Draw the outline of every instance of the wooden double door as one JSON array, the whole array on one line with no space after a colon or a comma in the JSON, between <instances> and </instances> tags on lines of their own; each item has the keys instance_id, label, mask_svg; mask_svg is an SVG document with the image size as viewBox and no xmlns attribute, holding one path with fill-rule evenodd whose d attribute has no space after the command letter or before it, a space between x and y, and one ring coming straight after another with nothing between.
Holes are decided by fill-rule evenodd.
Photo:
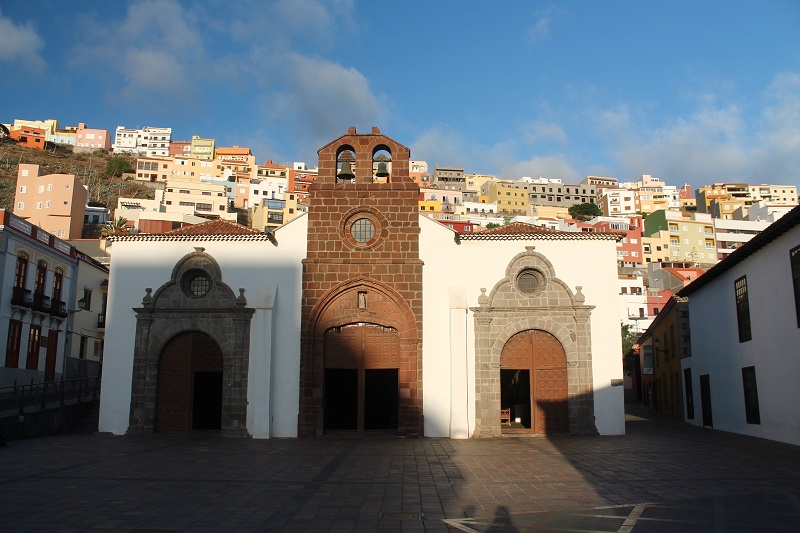
<instances>
[{"instance_id":1,"label":"wooden double door","mask_svg":"<svg viewBox=\"0 0 800 533\"><path fill-rule=\"evenodd\" d=\"M156 431L163 433L187 433L193 430L217 430L221 429L223 376L223 356L217 343L208 335L200 332L187 332L174 337L165 347L159 360L156 411Z\"/></svg>"},{"instance_id":2,"label":"wooden double door","mask_svg":"<svg viewBox=\"0 0 800 533\"><path fill-rule=\"evenodd\" d=\"M323 425L325 433L340 432L396 432L398 427L399 402L399 336L396 329L369 323L355 323L329 329L325 334L324 361L324 408Z\"/></svg>"},{"instance_id":3,"label":"wooden double door","mask_svg":"<svg viewBox=\"0 0 800 533\"><path fill-rule=\"evenodd\" d=\"M562 345L553 335L541 330L526 330L516 334L509 339L502 350L500 362L501 396L501 409L511 409L512 426L503 426L503 431L542 433L564 433L569 431L569 419L566 354Z\"/></svg>"}]
</instances>

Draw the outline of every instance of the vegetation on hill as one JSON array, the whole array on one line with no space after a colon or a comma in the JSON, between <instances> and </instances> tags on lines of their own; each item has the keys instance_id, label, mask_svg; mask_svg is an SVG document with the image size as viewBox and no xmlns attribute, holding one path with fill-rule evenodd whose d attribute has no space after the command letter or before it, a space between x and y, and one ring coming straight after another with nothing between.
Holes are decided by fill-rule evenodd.
<instances>
[{"instance_id":1,"label":"vegetation on hill","mask_svg":"<svg viewBox=\"0 0 800 533\"><path fill-rule=\"evenodd\" d=\"M60 173L76 175L89 189L89 201L100 203L111 209L115 209L118 197L154 198L154 190L148 185L121 177L123 173L133 171L135 161L130 157L107 153L101 150L88 153L73 153L70 148L57 147L40 150L19 146L16 142L6 139L0 139L0 208L13 211L17 177L19 164L39 164L41 174L53 174Z\"/></svg>"},{"instance_id":2,"label":"vegetation on hill","mask_svg":"<svg viewBox=\"0 0 800 533\"><path fill-rule=\"evenodd\" d=\"M582 203L584 204L579 204L569 207L569 213L574 218L581 221L587 221L597 216L602 216L602 211L596 204L590 203Z\"/></svg>"}]
</instances>

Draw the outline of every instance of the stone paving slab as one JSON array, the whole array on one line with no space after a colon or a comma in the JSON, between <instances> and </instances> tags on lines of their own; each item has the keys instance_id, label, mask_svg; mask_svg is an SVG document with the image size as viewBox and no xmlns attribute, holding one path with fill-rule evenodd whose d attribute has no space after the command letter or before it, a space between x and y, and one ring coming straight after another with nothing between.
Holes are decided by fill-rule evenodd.
<instances>
[{"instance_id":1,"label":"stone paving slab","mask_svg":"<svg viewBox=\"0 0 800 533\"><path fill-rule=\"evenodd\" d=\"M210 434L186 436L116 437L105 435L70 435L15 441L0 449L0 530L16 532L315 531L609 531L630 532L681 531L797 531L800 523L800 447L697 428L675 420L628 415L625 437L522 437L470 440L324 437L316 439L229 439Z\"/></svg>"}]
</instances>

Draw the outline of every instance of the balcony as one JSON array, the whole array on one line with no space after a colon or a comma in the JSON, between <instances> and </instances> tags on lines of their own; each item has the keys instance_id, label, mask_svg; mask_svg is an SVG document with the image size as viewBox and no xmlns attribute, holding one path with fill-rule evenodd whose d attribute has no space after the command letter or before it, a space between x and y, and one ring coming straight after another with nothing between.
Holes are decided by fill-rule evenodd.
<instances>
[{"instance_id":1,"label":"balcony","mask_svg":"<svg viewBox=\"0 0 800 533\"><path fill-rule=\"evenodd\" d=\"M12 293L11 305L18 307L31 308L33 305L33 301L32 297L31 290L20 287L14 287Z\"/></svg>"},{"instance_id":2,"label":"balcony","mask_svg":"<svg viewBox=\"0 0 800 533\"><path fill-rule=\"evenodd\" d=\"M51 302L50 315L60 318L67 318L69 314L66 306L66 302L59 300L52 300Z\"/></svg>"},{"instance_id":3,"label":"balcony","mask_svg":"<svg viewBox=\"0 0 800 533\"><path fill-rule=\"evenodd\" d=\"M49 314L51 310L51 298L43 294L37 293L33 293L33 310L40 312Z\"/></svg>"}]
</instances>

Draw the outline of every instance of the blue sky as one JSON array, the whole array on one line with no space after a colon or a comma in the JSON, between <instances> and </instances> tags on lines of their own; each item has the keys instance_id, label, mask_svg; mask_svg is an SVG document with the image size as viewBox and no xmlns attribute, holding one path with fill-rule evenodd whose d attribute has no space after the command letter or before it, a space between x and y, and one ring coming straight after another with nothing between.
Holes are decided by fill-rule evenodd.
<instances>
[{"instance_id":1,"label":"blue sky","mask_svg":"<svg viewBox=\"0 0 800 533\"><path fill-rule=\"evenodd\" d=\"M587 175L614 176L625 182L650 173L671 184L689 183L694 187L722 180L800 185L800 2L795 0L707 1L571 1L567 2L439 0L390 2L371 0L209 0L205 1L151 0L123 2L8 1L0 2L0 120L57 118L63 125L85 122L92 128L171 126L175 140L214 136L220 146L249 146L260 161L316 163L316 150L354 125L363 133L375 124L386 134L411 148L412 158L427 160L430 166L464 165L466 171L515 178L541 175L574 183Z\"/></svg>"}]
</instances>

